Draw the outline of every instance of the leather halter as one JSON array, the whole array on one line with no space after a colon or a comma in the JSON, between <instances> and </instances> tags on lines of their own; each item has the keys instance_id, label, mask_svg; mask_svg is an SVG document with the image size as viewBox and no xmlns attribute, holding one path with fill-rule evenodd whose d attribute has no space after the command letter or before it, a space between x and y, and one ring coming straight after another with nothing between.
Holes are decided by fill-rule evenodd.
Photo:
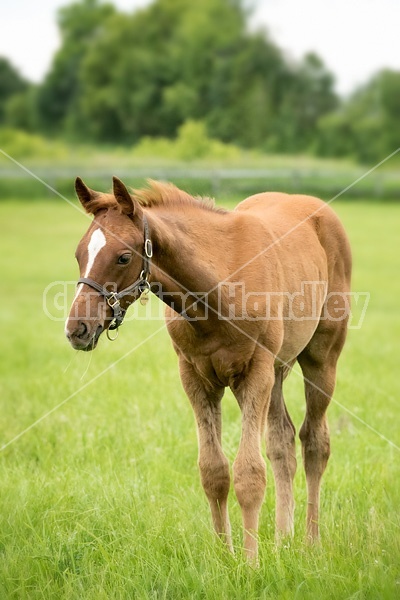
<instances>
[{"instance_id":1,"label":"leather halter","mask_svg":"<svg viewBox=\"0 0 400 600\"><path fill-rule=\"evenodd\" d=\"M113 312L113 320L107 330L117 330L122 323L126 313L126 309L121 308L120 300L126 296L131 295L138 291L142 294L147 294L150 290L150 285L148 278L151 272L151 259L153 255L152 243L149 234L149 228L147 220L143 215L144 237L144 244L142 256L142 269L138 279L131 285L119 292L114 292L107 290L104 286L89 278L80 278L76 284L86 284L94 289L104 296L108 304L111 308Z\"/></svg>"}]
</instances>

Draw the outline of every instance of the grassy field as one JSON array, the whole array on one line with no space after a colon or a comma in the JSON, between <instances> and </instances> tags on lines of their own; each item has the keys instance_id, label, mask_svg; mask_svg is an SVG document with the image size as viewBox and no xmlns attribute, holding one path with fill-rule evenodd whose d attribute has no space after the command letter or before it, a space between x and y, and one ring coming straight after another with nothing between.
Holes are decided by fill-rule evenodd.
<instances>
[{"instance_id":1,"label":"grassy field","mask_svg":"<svg viewBox=\"0 0 400 600\"><path fill-rule=\"evenodd\" d=\"M295 540L277 549L273 544L274 494L272 474L268 464L268 485L260 527L261 567L252 571L242 560L239 508L233 493L229 499L237 558L230 557L213 537L207 503L198 478L196 433L193 416L178 379L177 362L162 321L140 319L125 324L114 345L103 339L94 354L73 353L63 336L63 322L49 319L43 309L43 291L51 281L77 279L74 248L87 226L86 218L63 201L7 202L0 203L0 258L2 291L0 385L1 392L0 461L0 598L37 599L177 599L346 598L361 599L396 598L400 596L400 440L398 355L400 332L400 257L398 249L400 205L366 202L348 203L343 198L333 204L350 234L355 262L354 290L370 292L371 298L362 328L351 330L340 364L338 386L329 413L333 454L324 478L321 519L322 547L311 548L304 545L305 485L298 444L298 471L295 482L297 508ZM233 398L228 392L224 400L224 448L232 463L240 436L240 414ZM286 384L287 403L298 429L304 413L303 385L296 368Z\"/></svg>"}]
</instances>

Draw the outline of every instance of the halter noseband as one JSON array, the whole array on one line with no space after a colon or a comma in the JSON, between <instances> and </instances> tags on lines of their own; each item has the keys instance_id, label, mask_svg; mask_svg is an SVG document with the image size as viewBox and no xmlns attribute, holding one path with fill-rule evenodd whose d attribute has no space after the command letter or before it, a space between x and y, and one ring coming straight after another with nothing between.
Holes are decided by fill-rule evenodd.
<instances>
[{"instance_id":1,"label":"halter noseband","mask_svg":"<svg viewBox=\"0 0 400 600\"><path fill-rule=\"evenodd\" d=\"M151 272L151 259L153 255L152 243L149 234L149 229L147 219L143 215L144 237L144 244L142 257L143 261L139 278L131 285L119 292L112 292L108 290L103 286L90 278L80 278L76 284L86 284L94 289L104 296L108 304L111 308L113 312L113 319L107 330L117 330L122 323L126 313L126 309L122 309L120 301L124 296L130 295L138 291L142 294L148 294L150 290L150 285L148 278Z\"/></svg>"}]
</instances>

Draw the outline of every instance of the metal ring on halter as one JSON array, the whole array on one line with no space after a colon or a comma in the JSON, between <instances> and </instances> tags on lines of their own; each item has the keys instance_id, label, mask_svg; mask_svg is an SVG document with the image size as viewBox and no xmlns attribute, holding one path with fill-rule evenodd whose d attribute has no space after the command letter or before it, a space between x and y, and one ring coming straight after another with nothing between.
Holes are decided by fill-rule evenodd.
<instances>
[{"instance_id":1,"label":"metal ring on halter","mask_svg":"<svg viewBox=\"0 0 400 600\"><path fill-rule=\"evenodd\" d=\"M148 279L142 279L144 280L140 283L139 290L141 293L141 294L145 293L149 293L151 291L151 287L149 281L146 280Z\"/></svg>"},{"instance_id":2,"label":"metal ring on halter","mask_svg":"<svg viewBox=\"0 0 400 600\"><path fill-rule=\"evenodd\" d=\"M115 331L115 336L111 338L110 331L107 327L106 333L107 337L110 341L115 341L117 338L119 334L119 328L117 327L112 331Z\"/></svg>"}]
</instances>

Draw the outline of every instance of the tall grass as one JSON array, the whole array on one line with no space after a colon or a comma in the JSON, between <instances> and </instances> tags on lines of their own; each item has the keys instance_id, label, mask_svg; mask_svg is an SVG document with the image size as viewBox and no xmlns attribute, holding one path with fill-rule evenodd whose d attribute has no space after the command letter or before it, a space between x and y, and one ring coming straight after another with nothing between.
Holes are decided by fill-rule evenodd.
<instances>
[{"instance_id":1,"label":"tall grass","mask_svg":"<svg viewBox=\"0 0 400 600\"><path fill-rule=\"evenodd\" d=\"M252 571L241 556L240 512L233 493L229 501L237 556L229 556L212 534L208 507L199 482L196 463L197 447L194 419L179 381L176 360L162 321L127 322L114 345L103 339L93 355L72 352L63 337L63 323L51 321L42 310L42 292L50 281L76 279L77 272L73 257L75 246L87 226L87 219L62 202L8 202L0 204L2 228L0 258L2 286L0 386L2 451L0 455L0 597L24 599L220 598L338 598L397 598L400 592L400 488L398 342L400 335L398 300L400 293L398 241L400 206L366 202L334 204L351 237L355 262L354 290L371 292L371 299L362 328L351 332L340 363L338 386L329 413L333 452L323 483L321 526L322 546L313 548L303 544L306 497L302 467L296 475L296 536L280 548L274 546L274 493L271 469L260 523L261 568ZM232 463L240 437L240 414L230 393L224 399L224 449ZM304 414L302 381L295 369L287 383L285 396L298 429Z\"/></svg>"}]
</instances>

